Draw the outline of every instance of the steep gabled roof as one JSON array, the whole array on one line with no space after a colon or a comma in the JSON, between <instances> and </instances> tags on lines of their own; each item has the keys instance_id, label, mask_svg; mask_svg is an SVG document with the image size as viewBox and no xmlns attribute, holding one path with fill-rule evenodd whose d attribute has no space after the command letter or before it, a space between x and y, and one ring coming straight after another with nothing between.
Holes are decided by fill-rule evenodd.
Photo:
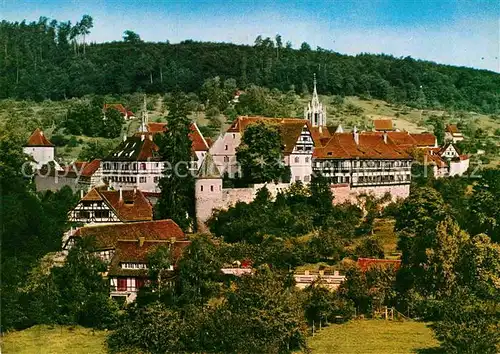
<instances>
[{"instance_id":1,"label":"steep gabled roof","mask_svg":"<svg viewBox=\"0 0 500 354\"><path fill-rule=\"evenodd\" d=\"M270 118L259 116L240 116L233 121L232 125L228 128L227 132L232 133L244 133L248 126L253 124L262 123L276 126L280 134L283 145L283 151L285 155L290 154L295 146L305 126L311 131L310 123L307 120L294 118ZM328 131L325 127L324 131Z\"/></svg>"},{"instance_id":2,"label":"steep gabled roof","mask_svg":"<svg viewBox=\"0 0 500 354\"><path fill-rule=\"evenodd\" d=\"M457 125L453 124L450 124L446 126L446 131L452 134L461 134L461 133L458 128Z\"/></svg>"},{"instance_id":3,"label":"steep gabled roof","mask_svg":"<svg viewBox=\"0 0 500 354\"><path fill-rule=\"evenodd\" d=\"M86 177L90 177L99 169L101 160L99 159L94 159L94 160L90 162L80 161L76 161L72 164L66 167L65 170L69 172L73 171L78 173L82 176Z\"/></svg>"},{"instance_id":4,"label":"steep gabled roof","mask_svg":"<svg viewBox=\"0 0 500 354\"><path fill-rule=\"evenodd\" d=\"M129 110L128 110L121 104L104 104L104 110L110 109L114 109L118 111L124 116L134 116L134 113Z\"/></svg>"},{"instance_id":5,"label":"steep gabled roof","mask_svg":"<svg viewBox=\"0 0 500 354\"><path fill-rule=\"evenodd\" d=\"M54 147L54 146L45 136L42 130L38 128L32 133L32 134L29 138L25 146L36 147Z\"/></svg>"},{"instance_id":6,"label":"steep gabled roof","mask_svg":"<svg viewBox=\"0 0 500 354\"><path fill-rule=\"evenodd\" d=\"M373 120L374 127L376 131L390 131L394 130L393 123L392 119L377 119Z\"/></svg>"},{"instance_id":7,"label":"steep gabled roof","mask_svg":"<svg viewBox=\"0 0 500 354\"><path fill-rule=\"evenodd\" d=\"M192 143L192 149L195 151L208 151L210 146L206 139L203 136L196 123L190 123L190 130L189 137ZM167 123L165 122L153 122L147 124L148 133L155 134L165 132L168 130Z\"/></svg>"},{"instance_id":8,"label":"steep gabled roof","mask_svg":"<svg viewBox=\"0 0 500 354\"><path fill-rule=\"evenodd\" d=\"M197 179L220 179L221 175L219 170L216 165L211 154L207 153L198 171Z\"/></svg>"},{"instance_id":9,"label":"steep gabled roof","mask_svg":"<svg viewBox=\"0 0 500 354\"><path fill-rule=\"evenodd\" d=\"M102 201L106 203L110 209L112 209L117 217L123 222L145 221L152 220L153 216L152 206L140 190L129 190L121 191L122 198L120 200L120 191L110 191L93 188L80 200L85 201Z\"/></svg>"},{"instance_id":10,"label":"steep gabled roof","mask_svg":"<svg viewBox=\"0 0 500 354\"><path fill-rule=\"evenodd\" d=\"M121 263L147 263L149 254L150 254L160 247L166 247L171 250L173 258L173 263L175 264L182 254L183 249L190 245L190 240L176 240L173 242L170 240L149 240L118 240L115 247L115 252L108 271L108 275L113 276L136 276L147 275L147 269L125 269L121 267Z\"/></svg>"},{"instance_id":11,"label":"steep gabled roof","mask_svg":"<svg viewBox=\"0 0 500 354\"><path fill-rule=\"evenodd\" d=\"M142 137L140 133L129 137L124 141L103 160L106 161L150 161L148 160L159 161L160 157L158 153L159 147L147 136Z\"/></svg>"},{"instance_id":12,"label":"steep gabled roof","mask_svg":"<svg viewBox=\"0 0 500 354\"><path fill-rule=\"evenodd\" d=\"M123 223L98 225L93 225L79 228L72 236L75 237L94 237L97 249L115 249L119 240L138 240L142 238L149 240L185 240L185 234L177 224L171 219L161 220L130 223Z\"/></svg>"}]
</instances>

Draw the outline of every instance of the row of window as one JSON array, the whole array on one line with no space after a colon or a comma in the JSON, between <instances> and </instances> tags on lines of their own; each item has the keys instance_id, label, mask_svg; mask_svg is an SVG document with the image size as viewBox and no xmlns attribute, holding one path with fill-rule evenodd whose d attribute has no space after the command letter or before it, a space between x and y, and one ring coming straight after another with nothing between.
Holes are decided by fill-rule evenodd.
<instances>
[{"instance_id":1,"label":"row of window","mask_svg":"<svg viewBox=\"0 0 500 354\"><path fill-rule=\"evenodd\" d=\"M75 214L76 219L103 219L103 218L107 219L111 216L109 210L96 210L91 213L90 211L77 211Z\"/></svg>"},{"instance_id":2,"label":"row of window","mask_svg":"<svg viewBox=\"0 0 500 354\"><path fill-rule=\"evenodd\" d=\"M116 291L134 291L141 288L145 285L145 283L144 279L138 278L131 278L132 281L129 287L127 283L127 278L118 278L117 281Z\"/></svg>"},{"instance_id":3,"label":"row of window","mask_svg":"<svg viewBox=\"0 0 500 354\"><path fill-rule=\"evenodd\" d=\"M143 263L121 263L121 268L124 269L147 269L147 264Z\"/></svg>"},{"instance_id":4,"label":"row of window","mask_svg":"<svg viewBox=\"0 0 500 354\"><path fill-rule=\"evenodd\" d=\"M294 158L294 162L296 163L300 163L300 158L301 157L297 156ZM305 158L305 163L309 163L310 161L310 157L308 156L306 157Z\"/></svg>"},{"instance_id":5,"label":"row of window","mask_svg":"<svg viewBox=\"0 0 500 354\"><path fill-rule=\"evenodd\" d=\"M135 162L131 163L110 162L106 162L104 163L103 164L103 169L106 170L130 170L134 171L141 170L146 170L148 165L144 162L140 163ZM155 168L160 168L160 166L159 162L157 162L153 164Z\"/></svg>"},{"instance_id":6,"label":"row of window","mask_svg":"<svg viewBox=\"0 0 500 354\"><path fill-rule=\"evenodd\" d=\"M125 176L110 176L109 178L108 176L108 181L118 183L137 183L137 177ZM148 179L149 178L145 176L141 176L140 178L139 176L139 183L147 183ZM156 176L152 178L154 183L158 183L160 176Z\"/></svg>"},{"instance_id":7,"label":"row of window","mask_svg":"<svg viewBox=\"0 0 500 354\"><path fill-rule=\"evenodd\" d=\"M376 176L359 176L358 179L358 183L375 183L392 182L396 181L401 182L410 180L410 175L380 175Z\"/></svg>"},{"instance_id":8,"label":"row of window","mask_svg":"<svg viewBox=\"0 0 500 354\"><path fill-rule=\"evenodd\" d=\"M212 193L213 191L214 193L215 187L214 185L210 185L209 189ZM200 187L200 191L202 192L204 191L204 187L202 184ZM220 184L218 187L218 191L221 191L221 187Z\"/></svg>"},{"instance_id":9,"label":"row of window","mask_svg":"<svg viewBox=\"0 0 500 354\"><path fill-rule=\"evenodd\" d=\"M305 175L303 179L303 182L310 182L310 175ZM300 176L295 176L295 182L301 181L301 180Z\"/></svg>"}]
</instances>

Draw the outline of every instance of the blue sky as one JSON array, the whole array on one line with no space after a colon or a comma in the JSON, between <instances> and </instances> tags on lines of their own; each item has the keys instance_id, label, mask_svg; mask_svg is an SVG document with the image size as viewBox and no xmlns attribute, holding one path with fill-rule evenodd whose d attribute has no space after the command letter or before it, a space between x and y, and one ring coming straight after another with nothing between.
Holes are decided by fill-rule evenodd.
<instances>
[{"instance_id":1,"label":"blue sky","mask_svg":"<svg viewBox=\"0 0 500 354\"><path fill-rule=\"evenodd\" d=\"M70 20L74 23L84 14L91 14L96 22L89 40L100 42L121 39L123 31L127 29L135 31L145 40L178 42L185 39L220 41L250 44L258 34L273 37L279 32L285 41L290 40L297 48L304 40L314 48L318 46L348 54L356 54L361 52L382 53L426 59L442 63L488 69L500 72L500 1L446 0L376 0L340 1L336 0L298 1L269 0L239 1L122 0L0 0L0 18L12 21L35 20L42 15L62 21Z\"/></svg>"}]
</instances>

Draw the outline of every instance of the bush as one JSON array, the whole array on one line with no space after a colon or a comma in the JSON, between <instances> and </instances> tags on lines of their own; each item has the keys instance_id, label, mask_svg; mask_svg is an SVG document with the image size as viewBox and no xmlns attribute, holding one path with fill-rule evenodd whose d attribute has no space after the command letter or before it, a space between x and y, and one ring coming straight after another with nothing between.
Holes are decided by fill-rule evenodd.
<instances>
[{"instance_id":1,"label":"bush","mask_svg":"<svg viewBox=\"0 0 500 354\"><path fill-rule=\"evenodd\" d=\"M500 312L497 306L480 301L476 301L471 298L453 297L444 305L444 317L442 321L436 323L432 328L446 353L471 353L495 354L500 346Z\"/></svg>"},{"instance_id":2,"label":"bush","mask_svg":"<svg viewBox=\"0 0 500 354\"><path fill-rule=\"evenodd\" d=\"M55 146L60 147L64 146L68 143L68 139L61 134L56 134L52 136L50 140Z\"/></svg>"}]
</instances>

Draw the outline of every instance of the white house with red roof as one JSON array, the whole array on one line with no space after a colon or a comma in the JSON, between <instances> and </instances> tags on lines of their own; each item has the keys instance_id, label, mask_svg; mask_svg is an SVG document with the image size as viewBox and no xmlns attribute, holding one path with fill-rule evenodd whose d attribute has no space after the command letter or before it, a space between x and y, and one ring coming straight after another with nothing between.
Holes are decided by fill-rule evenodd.
<instances>
[{"instance_id":1,"label":"white house with red roof","mask_svg":"<svg viewBox=\"0 0 500 354\"><path fill-rule=\"evenodd\" d=\"M49 163L53 163L56 169L59 170L61 169L58 163L54 160L55 156L55 147L47 138L44 133L41 129L37 128L31 135L26 143L23 148L24 153L31 156L33 161L32 165L34 169L39 170L43 166Z\"/></svg>"},{"instance_id":2,"label":"white house with red roof","mask_svg":"<svg viewBox=\"0 0 500 354\"><path fill-rule=\"evenodd\" d=\"M102 161L102 178L104 182L115 189L131 190L136 189L149 193L160 193L158 183L163 176L163 171L165 167L165 161L162 161L159 152L159 148L154 142L154 135L167 131L167 123L147 123L147 115L143 119L139 131L132 136L127 137ZM189 136L192 143L192 158L190 167L195 173L200 165L209 149L209 145L194 122L190 126L190 131Z\"/></svg>"},{"instance_id":3,"label":"white house with red roof","mask_svg":"<svg viewBox=\"0 0 500 354\"><path fill-rule=\"evenodd\" d=\"M103 110L104 114L108 109L113 109L121 113L124 119L127 120L133 119L135 118L135 114L131 111L127 109L121 104L117 103L112 103L114 104L104 104Z\"/></svg>"},{"instance_id":4,"label":"white house with red roof","mask_svg":"<svg viewBox=\"0 0 500 354\"><path fill-rule=\"evenodd\" d=\"M456 124L448 124L445 129L445 141L448 141L454 143L464 140L464 136L463 135L458 128Z\"/></svg>"}]
</instances>

